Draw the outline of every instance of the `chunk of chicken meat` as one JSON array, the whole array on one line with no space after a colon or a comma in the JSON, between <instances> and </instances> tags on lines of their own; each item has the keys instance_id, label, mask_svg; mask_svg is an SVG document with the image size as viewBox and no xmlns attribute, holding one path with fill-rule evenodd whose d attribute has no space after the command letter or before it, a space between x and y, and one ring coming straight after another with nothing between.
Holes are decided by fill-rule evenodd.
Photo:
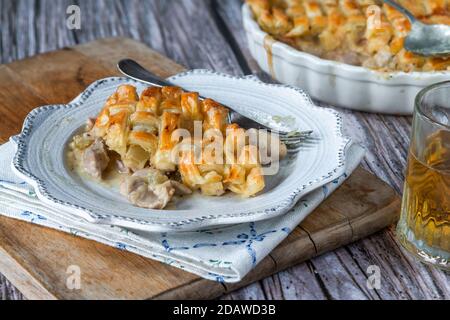
<instances>
[{"instance_id":1,"label":"chunk of chicken meat","mask_svg":"<svg viewBox=\"0 0 450 320\"><path fill-rule=\"evenodd\" d=\"M105 170L108 165L110 160L107 153L104 143L102 139L97 139L84 151L82 160L84 169L88 174L95 178L100 179L104 170Z\"/></svg>"},{"instance_id":2,"label":"chunk of chicken meat","mask_svg":"<svg viewBox=\"0 0 450 320\"><path fill-rule=\"evenodd\" d=\"M117 160L116 163L116 168L119 173L128 174L130 173L130 169L126 166L125 165L122 160Z\"/></svg>"},{"instance_id":3,"label":"chunk of chicken meat","mask_svg":"<svg viewBox=\"0 0 450 320\"><path fill-rule=\"evenodd\" d=\"M137 171L132 175L124 179L121 185L120 190L121 194L125 196L133 204L139 207L153 209L164 209L170 201L174 195L186 195L192 193L191 190L182 184L176 181L170 180L156 169L148 168Z\"/></svg>"}]
</instances>

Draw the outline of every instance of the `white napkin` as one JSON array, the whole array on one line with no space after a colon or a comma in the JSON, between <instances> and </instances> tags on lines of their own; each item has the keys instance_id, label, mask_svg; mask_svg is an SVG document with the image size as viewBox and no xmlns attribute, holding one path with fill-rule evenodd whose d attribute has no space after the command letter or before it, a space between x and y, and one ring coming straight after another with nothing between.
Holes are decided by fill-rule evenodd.
<instances>
[{"instance_id":1,"label":"white napkin","mask_svg":"<svg viewBox=\"0 0 450 320\"><path fill-rule=\"evenodd\" d=\"M16 146L12 141L0 146L0 214L66 232L138 254L196 274L205 278L222 282L238 282L262 260L281 242L286 238L291 231L347 178L359 164L364 154L363 149L357 145L350 145L346 151L346 173L334 181L310 193L300 200L296 206L286 215L259 222L246 223L212 231L202 231L183 233L152 233L126 229L118 227L92 224L66 211L55 209L45 204L38 199L32 187L14 175L10 167Z\"/></svg>"}]
</instances>

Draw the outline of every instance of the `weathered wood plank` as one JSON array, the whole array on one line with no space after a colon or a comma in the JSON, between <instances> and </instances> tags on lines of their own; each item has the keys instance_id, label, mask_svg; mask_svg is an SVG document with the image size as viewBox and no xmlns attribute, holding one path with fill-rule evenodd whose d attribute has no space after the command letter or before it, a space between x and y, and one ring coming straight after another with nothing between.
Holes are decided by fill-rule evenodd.
<instances>
[{"instance_id":1,"label":"weathered wood plank","mask_svg":"<svg viewBox=\"0 0 450 320\"><path fill-rule=\"evenodd\" d=\"M11 284L1 273L0 275L0 300L23 300L25 299L21 293L13 286Z\"/></svg>"},{"instance_id":2,"label":"weathered wood plank","mask_svg":"<svg viewBox=\"0 0 450 320\"><path fill-rule=\"evenodd\" d=\"M88 85L97 80L112 75L109 71L97 63L92 62L88 57L69 49L56 52L51 52L42 54L26 59L6 65L10 70L20 78L24 86L28 88L43 99L49 104L65 103L69 102L85 90ZM76 79L75 83L72 79Z\"/></svg>"},{"instance_id":3,"label":"weathered wood plank","mask_svg":"<svg viewBox=\"0 0 450 320\"><path fill-rule=\"evenodd\" d=\"M274 291L273 288L277 288L275 297L281 296L282 298L290 300L295 300L299 299L304 300L323 300L330 299L331 297L326 288L323 286L323 282L314 269L311 262L307 262L291 268L287 270L280 272L269 280L267 279L263 281L264 285L266 282L279 283L279 288L272 286L270 292Z\"/></svg>"},{"instance_id":4,"label":"weathered wood plank","mask_svg":"<svg viewBox=\"0 0 450 320\"><path fill-rule=\"evenodd\" d=\"M116 69L116 65L119 60L127 58L133 59L140 62L147 69L163 77L167 77L172 75L175 73L185 71L185 67L175 63L171 60L153 51L149 52L148 47L140 42L127 38L106 38L101 40L84 44L74 47L75 51L79 52L93 60L100 61L105 68L111 71ZM121 75L118 69L114 74ZM133 47L132 53L128 48ZM154 63L155 61L159 61L159 63ZM116 45L120 42L120 46Z\"/></svg>"}]
</instances>

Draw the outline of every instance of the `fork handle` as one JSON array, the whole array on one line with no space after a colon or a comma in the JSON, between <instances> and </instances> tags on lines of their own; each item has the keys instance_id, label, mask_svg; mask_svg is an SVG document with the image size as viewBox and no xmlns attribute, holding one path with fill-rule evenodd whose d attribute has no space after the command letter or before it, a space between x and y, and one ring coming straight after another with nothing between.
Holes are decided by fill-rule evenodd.
<instances>
[{"instance_id":1,"label":"fork handle","mask_svg":"<svg viewBox=\"0 0 450 320\"><path fill-rule=\"evenodd\" d=\"M132 79L149 84L155 86L159 87L170 86L176 85L171 82L161 78L147 70L134 60L128 59L123 59L118 62L117 66L120 72L126 76ZM247 118L246 120L251 123L250 127L253 128L265 129L269 132L277 132L270 128L251 119ZM228 111L228 122L230 123L234 122L234 117L240 114L227 105ZM199 96L199 100L205 100L205 97Z\"/></svg>"},{"instance_id":2,"label":"fork handle","mask_svg":"<svg viewBox=\"0 0 450 320\"><path fill-rule=\"evenodd\" d=\"M151 85L159 87L167 86L171 86L175 85L166 80L161 78L147 70L135 61L130 59L123 59L118 62L117 66L120 72L126 76L132 79L150 84Z\"/></svg>"}]
</instances>

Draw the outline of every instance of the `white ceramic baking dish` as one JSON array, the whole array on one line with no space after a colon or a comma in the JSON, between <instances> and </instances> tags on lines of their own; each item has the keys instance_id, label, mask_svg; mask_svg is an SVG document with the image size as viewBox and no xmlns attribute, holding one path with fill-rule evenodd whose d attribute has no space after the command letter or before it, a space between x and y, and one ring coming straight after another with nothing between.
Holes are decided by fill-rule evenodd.
<instances>
[{"instance_id":1,"label":"white ceramic baking dish","mask_svg":"<svg viewBox=\"0 0 450 320\"><path fill-rule=\"evenodd\" d=\"M450 79L450 72L416 72L406 73L402 72L388 73L375 71L362 67L354 66L330 60L325 60L301 51L279 41L270 41L270 37L266 32L262 31L254 19L249 7L244 3L242 10L244 27L247 35L250 52L263 70L269 73L279 82L299 87L305 90L314 98L329 104L363 111L396 114L412 114L415 97L419 91L428 85Z\"/></svg>"}]
</instances>

